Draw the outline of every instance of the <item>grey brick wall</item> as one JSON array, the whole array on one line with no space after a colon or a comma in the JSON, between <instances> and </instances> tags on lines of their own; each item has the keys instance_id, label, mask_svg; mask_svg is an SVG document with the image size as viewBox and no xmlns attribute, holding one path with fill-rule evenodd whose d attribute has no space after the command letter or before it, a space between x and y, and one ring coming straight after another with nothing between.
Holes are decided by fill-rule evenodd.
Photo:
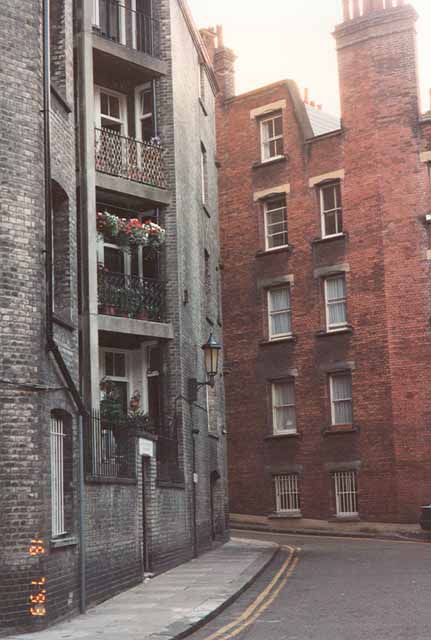
<instances>
[{"instance_id":1,"label":"grey brick wall","mask_svg":"<svg viewBox=\"0 0 431 640\"><path fill-rule=\"evenodd\" d=\"M2 8L0 39L0 175L0 511L2 515L0 526L2 545L0 560L0 633L23 626L36 629L77 609L77 546L51 550L50 442L49 423L51 410L58 408L73 414L75 410L64 387L64 382L46 351L45 328L45 220L44 201L42 53L42 6L40 1L25 0L21 4L11 3ZM69 283L70 295L67 321L71 328L55 327L55 337L75 378L78 372L78 358L77 317L74 117L63 100L52 96L52 143L53 177L69 199L68 249L64 275ZM58 86L65 99L73 97L72 53L72 0L66 0L57 39L58 49L69 72ZM29 613L30 581L42 573L46 577L48 597L46 618L32 618ZM31 539L37 535L43 539L47 551L41 560L30 557L28 551ZM70 533L77 534L76 508L77 495L73 494ZM77 458L75 423L71 445ZM41 384L45 390L32 390L22 385ZM76 465L73 471L74 492L78 487Z\"/></svg>"}]
</instances>

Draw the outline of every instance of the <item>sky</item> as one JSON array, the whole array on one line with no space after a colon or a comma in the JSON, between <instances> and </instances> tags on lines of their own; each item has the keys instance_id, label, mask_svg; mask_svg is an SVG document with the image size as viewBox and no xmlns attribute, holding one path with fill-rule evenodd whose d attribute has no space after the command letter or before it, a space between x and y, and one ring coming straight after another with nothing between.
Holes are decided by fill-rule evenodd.
<instances>
[{"instance_id":1,"label":"sky","mask_svg":"<svg viewBox=\"0 0 431 640\"><path fill-rule=\"evenodd\" d=\"M238 57L236 64L236 80L237 94L286 78L294 79L302 92L306 86L309 90L310 99L323 105L324 110L335 114L339 114L338 80L334 39L331 35L335 25L341 22L341 0L268 0L262 5L255 0L187 0L198 28L223 24L225 45L233 49ZM431 0L410 0L420 16L418 21L419 67L423 111L429 109L429 90L431 86Z\"/></svg>"}]
</instances>

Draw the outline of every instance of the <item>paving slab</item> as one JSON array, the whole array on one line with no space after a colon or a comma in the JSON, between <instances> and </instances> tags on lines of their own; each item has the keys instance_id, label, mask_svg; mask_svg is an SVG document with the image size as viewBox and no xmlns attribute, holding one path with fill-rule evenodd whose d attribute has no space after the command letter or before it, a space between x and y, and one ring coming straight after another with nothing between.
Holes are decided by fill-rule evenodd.
<instances>
[{"instance_id":1,"label":"paving slab","mask_svg":"<svg viewBox=\"0 0 431 640\"><path fill-rule=\"evenodd\" d=\"M113 640L180 640L224 609L252 583L270 562L280 547L272 542L234 538L222 546L150 580L146 580L141 584L91 609L87 613L39 632L29 633L7 637L25 640Z\"/></svg>"}]
</instances>

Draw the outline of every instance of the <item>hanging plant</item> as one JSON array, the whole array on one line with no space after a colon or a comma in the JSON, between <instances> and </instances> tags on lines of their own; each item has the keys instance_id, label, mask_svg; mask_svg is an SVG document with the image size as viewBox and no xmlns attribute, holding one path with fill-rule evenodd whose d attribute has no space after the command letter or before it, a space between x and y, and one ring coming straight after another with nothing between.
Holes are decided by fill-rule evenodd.
<instances>
[{"instance_id":1,"label":"hanging plant","mask_svg":"<svg viewBox=\"0 0 431 640\"><path fill-rule=\"evenodd\" d=\"M97 213L97 231L103 234L105 238L112 241L123 249L128 250L132 247L146 247L158 251L165 240L166 231L148 218L142 222L136 218L132 219L121 218L107 211Z\"/></svg>"}]
</instances>

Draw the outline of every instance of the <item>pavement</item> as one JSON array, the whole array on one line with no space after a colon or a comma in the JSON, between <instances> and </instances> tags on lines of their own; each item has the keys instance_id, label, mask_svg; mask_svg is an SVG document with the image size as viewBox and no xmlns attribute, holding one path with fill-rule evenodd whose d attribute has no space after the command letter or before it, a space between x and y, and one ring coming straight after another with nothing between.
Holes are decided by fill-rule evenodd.
<instances>
[{"instance_id":1,"label":"pavement","mask_svg":"<svg viewBox=\"0 0 431 640\"><path fill-rule=\"evenodd\" d=\"M8 636L22 640L117 640L123 638L129 640L179 640L199 628L227 607L251 585L271 562L280 547L276 542L234 538L224 545L176 568L141 584L91 609L87 613L39 632L22 634L18 636Z\"/></svg>"}]
</instances>

